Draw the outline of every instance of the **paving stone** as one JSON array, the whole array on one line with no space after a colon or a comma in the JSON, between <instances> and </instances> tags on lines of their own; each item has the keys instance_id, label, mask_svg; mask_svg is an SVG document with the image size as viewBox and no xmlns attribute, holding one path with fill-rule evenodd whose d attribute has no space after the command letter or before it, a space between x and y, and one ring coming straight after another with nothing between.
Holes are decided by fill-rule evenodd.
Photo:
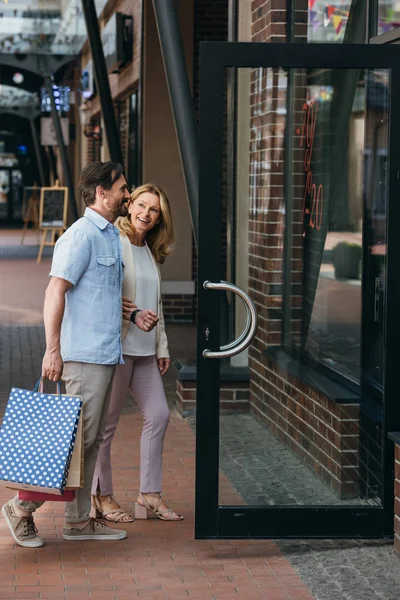
<instances>
[{"instance_id":1,"label":"paving stone","mask_svg":"<svg viewBox=\"0 0 400 600\"><path fill-rule=\"evenodd\" d=\"M221 543L194 541L194 486L195 472L194 435L189 424L174 410L176 374L172 368L165 378L165 386L172 414L165 441L164 464L164 490L171 505L185 516L184 523L165 523L159 520L137 521L126 526L129 537L118 542L65 542L61 537L63 522L63 503L48 503L36 513L35 520L40 533L45 537L46 545L39 549L21 549L14 544L3 519L0 519L0 565L5 576L0 581L0 597L10 600L14 598L63 598L67 600L89 598L120 599L138 597L170 599L179 597L250 600L260 598L278 599L274 587L260 589L250 571L255 552L263 563L264 574L270 575L269 565L261 556L266 543L250 541L240 544L240 555L235 544L227 540ZM11 386L32 388L40 374L44 345L43 323L17 323L12 320L20 316L10 310L0 311L0 415L5 406ZM138 490L138 467L142 420L134 401L128 396L112 449L115 494L126 510L133 512ZM23 310L30 308L41 312L44 288L32 288L21 301L20 293L13 298L15 270L3 266L0 261L3 301L10 308L18 299ZM172 357L181 357L195 348L195 326L168 325L168 332ZM42 276L47 267L14 258L19 278L42 268ZM280 566L288 580L296 575L293 567L283 558ZM242 501L227 479L224 492L234 498L236 503ZM266 558L270 558L271 552L282 558L276 544L267 545ZM11 496L11 491L0 486L0 505ZM298 598L309 598L307 586L300 584ZM190 577L188 569L196 569L197 577ZM286 600L291 596L281 587ZM43 275L41 280L44 287L46 279Z\"/></svg>"},{"instance_id":2,"label":"paving stone","mask_svg":"<svg viewBox=\"0 0 400 600\"><path fill-rule=\"evenodd\" d=\"M120 599L137 597L138 592L132 580L148 573L150 583L158 578L160 585L169 578L164 573L171 573L168 595L158 590L145 590L147 597L167 598L180 597L182 592L175 587L179 577L192 598L276 598L277 580L271 570L283 564L282 576L289 582L286 591L277 590L282 597L296 599L310 598L308 587L316 600L400 600L400 561L390 542L353 540L247 541L200 542L193 539L194 451L193 419L185 421L174 411L175 395L175 374L172 368L164 381L172 414L171 424L168 429L164 457L164 488L173 507L186 515L183 524L165 524L154 520L130 524L127 541L95 545L88 543L71 544L61 539L62 503L53 503L37 512L39 531L46 532L46 547L32 551L15 547L2 519L0 522L0 568L4 574L13 573L27 577L60 573L69 592L50 584L16 589L5 580L0 582L0 598L70 598L99 597ZM221 481L223 496L248 503L300 503L336 504L338 500L329 488L310 473L308 468L270 435L263 425L247 414L221 416ZM40 374L44 345L44 333L42 323L15 323L7 312L7 321L2 323L0 311L0 411L4 408L11 384L31 389ZM116 495L127 510L133 510L137 489L141 419L134 401L128 396L113 447ZM39 289L29 288L23 308L41 312L47 265L36 267L36 262L13 257L13 265L18 265L18 278L38 273ZM168 331L173 358L195 355L195 327L188 325L168 325ZM10 307L22 298L12 298L14 268L1 269L3 291ZM103 593L95 583L110 576L113 585L120 585L125 591ZM219 583L240 590L207 594L204 590ZM297 574L304 583L300 588L289 584ZM9 491L0 487L0 503L9 497ZM259 589L255 577L262 578L268 588Z\"/></svg>"}]
</instances>

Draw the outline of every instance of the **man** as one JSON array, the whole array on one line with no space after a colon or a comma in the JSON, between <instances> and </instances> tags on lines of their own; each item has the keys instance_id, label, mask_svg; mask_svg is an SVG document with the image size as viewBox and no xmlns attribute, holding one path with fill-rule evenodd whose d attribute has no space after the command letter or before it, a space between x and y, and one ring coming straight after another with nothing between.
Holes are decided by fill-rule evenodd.
<instances>
[{"instance_id":1,"label":"man","mask_svg":"<svg viewBox=\"0 0 400 600\"><path fill-rule=\"evenodd\" d=\"M113 224L119 216L127 214L125 204L130 197L121 165L110 161L105 163L98 161L87 166L81 174L80 193L87 207L83 216L68 229L56 243L50 275L51 279L46 291L44 306L44 321L46 336L46 350L42 366L42 376L54 381L64 379L67 395L81 395L83 403L84 433L84 488L77 491L75 501L66 503L63 538L67 540L118 540L126 537L126 531L109 528L102 522L90 518L91 502L91 486L98 450L107 413L115 365L123 362L121 347L122 280L123 272L119 231ZM19 500L18 495L3 506L2 511L14 539L20 545L26 547L38 547L44 544L35 527L32 514L43 503ZM149 331L159 320L153 311L143 311L135 317L135 322L142 330Z\"/></svg>"}]
</instances>

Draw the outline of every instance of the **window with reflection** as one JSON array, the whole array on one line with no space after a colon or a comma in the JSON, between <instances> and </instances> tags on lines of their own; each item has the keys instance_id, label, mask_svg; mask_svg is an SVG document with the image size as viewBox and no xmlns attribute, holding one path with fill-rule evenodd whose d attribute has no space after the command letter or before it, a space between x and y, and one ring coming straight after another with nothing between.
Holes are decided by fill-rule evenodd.
<instances>
[{"instance_id":1,"label":"window with reflection","mask_svg":"<svg viewBox=\"0 0 400 600\"><path fill-rule=\"evenodd\" d=\"M400 4L399 0L378 0L378 34L385 33L394 29L400 26Z\"/></svg>"},{"instance_id":2,"label":"window with reflection","mask_svg":"<svg viewBox=\"0 0 400 600\"><path fill-rule=\"evenodd\" d=\"M295 208L300 209L300 218L293 223L292 264L302 268L301 278L297 277L295 270L290 275L292 279L291 344L302 356L358 383L361 375L362 341L364 347L363 372L369 372L376 383L381 381L383 354L383 307L386 252L386 222L388 159L388 73L379 71L337 70L297 72L295 81L298 107L293 128L297 151L294 167L295 185L293 195Z\"/></svg>"},{"instance_id":3,"label":"window with reflection","mask_svg":"<svg viewBox=\"0 0 400 600\"><path fill-rule=\"evenodd\" d=\"M348 26L351 11L358 11L354 16L358 19L362 19L366 22L366 7L355 6L363 4L359 2L357 3L351 0L309 0L308 5L308 17L307 42L332 43L343 43L346 35L346 42L365 41L363 40L355 40ZM366 5L368 0L364 0Z\"/></svg>"},{"instance_id":4,"label":"window with reflection","mask_svg":"<svg viewBox=\"0 0 400 600\"><path fill-rule=\"evenodd\" d=\"M307 41L323 43L364 43L367 29L367 16L368 10L373 11L377 8L378 21L376 25L378 34L386 33L400 26L400 0L364 0L364 2L357 2L353 0L308 0ZM301 0L297 0L297 8L301 10ZM364 27L359 27L360 21L364 21Z\"/></svg>"}]
</instances>

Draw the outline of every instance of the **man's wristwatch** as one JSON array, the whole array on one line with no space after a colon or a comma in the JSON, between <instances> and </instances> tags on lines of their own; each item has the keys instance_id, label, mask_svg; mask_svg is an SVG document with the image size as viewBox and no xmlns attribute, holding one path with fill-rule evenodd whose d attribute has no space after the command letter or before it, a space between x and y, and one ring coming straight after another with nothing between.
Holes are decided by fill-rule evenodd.
<instances>
[{"instance_id":1,"label":"man's wristwatch","mask_svg":"<svg viewBox=\"0 0 400 600\"><path fill-rule=\"evenodd\" d=\"M130 319L132 323L135 323L135 320L138 313L141 312L141 309L135 309L131 314Z\"/></svg>"}]
</instances>

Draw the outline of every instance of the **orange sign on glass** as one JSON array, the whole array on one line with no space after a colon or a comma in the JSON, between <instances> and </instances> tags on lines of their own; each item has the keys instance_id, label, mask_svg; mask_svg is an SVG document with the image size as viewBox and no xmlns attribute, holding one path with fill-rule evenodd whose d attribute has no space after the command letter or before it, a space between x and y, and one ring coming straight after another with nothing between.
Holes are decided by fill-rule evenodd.
<instances>
[{"instance_id":1,"label":"orange sign on glass","mask_svg":"<svg viewBox=\"0 0 400 600\"><path fill-rule=\"evenodd\" d=\"M320 230L322 225L323 207L324 198L323 193L323 185L321 184L317 187L313 180L313 174L311 168L311 161L314 147L315 133L318 109L318 103L313 101L308 103L304 103L303 108L304 117L300 143L300 147L305 147L304 164L304 168L306 175L306 181L304 191L302 218L302 223L311 228Z\"/></svg>"}]
</instances>

